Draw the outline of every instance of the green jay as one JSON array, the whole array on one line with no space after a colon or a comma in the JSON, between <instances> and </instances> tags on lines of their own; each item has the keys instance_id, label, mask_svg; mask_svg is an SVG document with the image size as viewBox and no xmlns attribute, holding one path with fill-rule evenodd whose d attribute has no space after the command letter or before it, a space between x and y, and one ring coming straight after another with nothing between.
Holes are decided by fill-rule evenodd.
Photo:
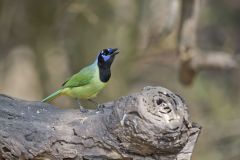
<instances>
[{"instance_id":1,"label":"green jay","mask_svg":"<svg viewBox=\"0 0 240 160\"><path fill-rule=\"evenodd\" d=\"M44 99L43 98L42 102L47 102L52 100L61 95L66 95L77 99L79 103L80 108L81 112L86 110L80 105L79 99L87 99L92 102L96 104L97 103L90 99L96 97L99 92L105 87L111 76L111 71L110 69L115 57L118 53L119 53L117 48L106 48L108 49L103 49L97 56L96 60L91 64L85 67L75 74L73 76L63 83L61 88Z\"/></svg>"}]
</instances>

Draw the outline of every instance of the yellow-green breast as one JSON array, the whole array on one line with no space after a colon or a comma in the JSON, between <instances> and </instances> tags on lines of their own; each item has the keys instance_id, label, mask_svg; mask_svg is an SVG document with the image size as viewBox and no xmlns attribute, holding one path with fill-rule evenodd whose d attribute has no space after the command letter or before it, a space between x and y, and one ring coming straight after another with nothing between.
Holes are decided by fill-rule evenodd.
<instances>
[{"instance_id":1,"label":"yellow-green breast","mask_svg":"<svg viewBox=\"0 0 240 160\"><path fill-rule=\"evenodd\" d=\"M94 66L95 65L94 63L92 68L92 66L90 66L91 68L89 69L93 69L93 75L92 77L87 84L82 86L69 88L65 88L62 90L62 94L70 96L74 98L86 99L90 99L96 97L97 94L105 87L107 83L102 82L99 77L99 71L98 67Z\"/></svg>"}]
</instances>

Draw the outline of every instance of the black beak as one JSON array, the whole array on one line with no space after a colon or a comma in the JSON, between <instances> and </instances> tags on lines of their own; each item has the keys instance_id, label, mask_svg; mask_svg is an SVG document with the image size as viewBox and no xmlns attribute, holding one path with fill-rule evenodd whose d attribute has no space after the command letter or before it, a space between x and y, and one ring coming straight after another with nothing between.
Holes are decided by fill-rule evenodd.
<instances>
[{"instance_id":1,"label":"black beak","mask_svg":"<svg viewBox=\"0 0 240 160\"><path fill-rule=\"evenodd\" d=\"M112 52L111 56L114 56L118 54L119 53L118 48L114 48L113 50L112 48Z\"/></svg>"}]
</instances>

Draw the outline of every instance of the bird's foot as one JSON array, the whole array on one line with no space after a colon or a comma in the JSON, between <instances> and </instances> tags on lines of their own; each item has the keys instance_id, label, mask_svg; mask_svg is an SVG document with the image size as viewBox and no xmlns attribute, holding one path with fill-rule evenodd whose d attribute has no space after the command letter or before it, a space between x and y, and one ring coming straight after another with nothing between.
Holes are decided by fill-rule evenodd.
<instances>
[{"instance_id":1,"label":"bird's foot","mask_svg":"<svg viewBox=\"0 0 240 160\"><path fill-rule=\"evenodd\" d=\"M81 113L87 113L88 111L88 109L86 109L82 106L79 106L79 109Z\"/></svg>"},{"instance_id":2,"label":"bird's foot","mask_svg":"<svg viewBox=\"0 0 240 160\"><path fill-rule=\"evenodd\" d=\"M102 104L98 104L97 109L99 111L103 112L105 110L103 110L105 107L106 106Z\"/></svg>"}]
</instances>

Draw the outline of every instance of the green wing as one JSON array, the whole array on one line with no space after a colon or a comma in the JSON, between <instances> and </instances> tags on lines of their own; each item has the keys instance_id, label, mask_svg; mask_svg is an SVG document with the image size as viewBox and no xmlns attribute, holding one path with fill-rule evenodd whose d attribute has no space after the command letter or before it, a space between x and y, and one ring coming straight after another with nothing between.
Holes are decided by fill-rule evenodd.
<instances>
[{"instance_id":1,"label":"green wing","mask_svg":"<svg viewBox=\"0 0 240 160\"><path fill-rule=\"evenodd\" d=\"M75 74L69 79L62 84L63 88L71 88L76 87L83 86L89 83L90 81L93 77L95 72L95 69L92 65L84 68L79 72Z\"/></svg>"}]
</instances>

